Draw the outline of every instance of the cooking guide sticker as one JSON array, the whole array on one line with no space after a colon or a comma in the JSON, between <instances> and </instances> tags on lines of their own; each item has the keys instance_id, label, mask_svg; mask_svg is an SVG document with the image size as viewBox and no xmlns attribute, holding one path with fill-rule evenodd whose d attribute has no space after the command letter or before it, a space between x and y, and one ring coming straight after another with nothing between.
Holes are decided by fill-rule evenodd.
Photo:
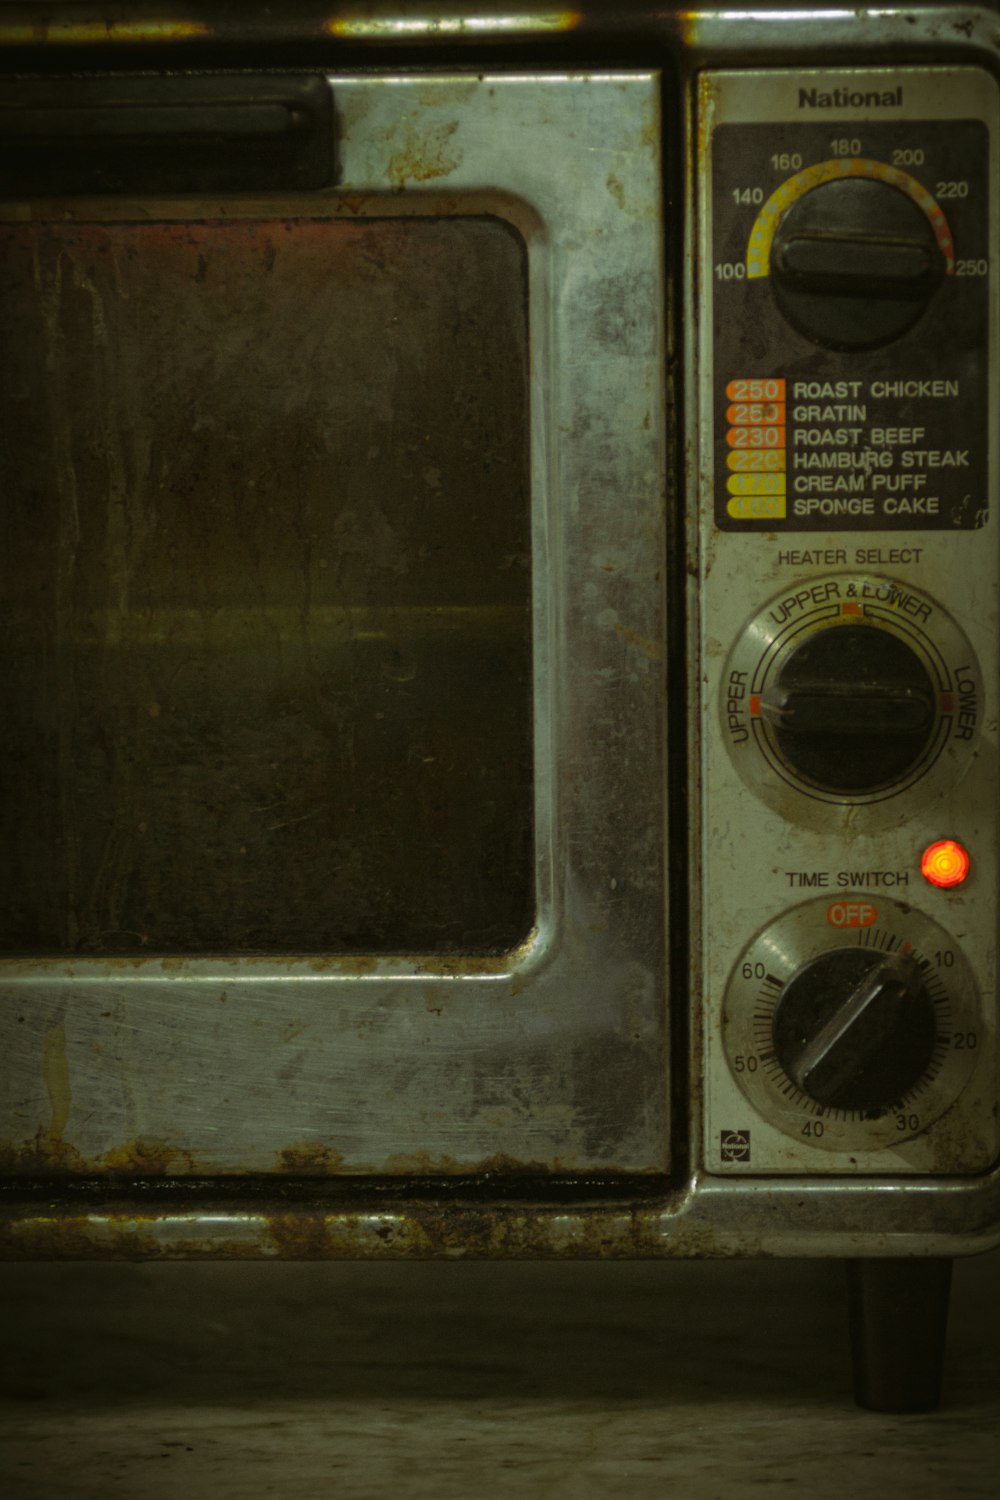
<instances>
[{"instance_id":1,"label":"cooking guide sticker","mask_svg":"<svg viewBox=\"0 0 1000 1500\"><path fill-rule=\"evenodd\" d=\"M718 524L748 522L774 529L926 529L982 526L986 520L984 443L977 450L962 413L960 379L821 380L743 377L726 381L720 494L717 499Z\"/></svg>"},{"instance_id":2,"label":"cooking guide sticker","mask_svg":"<svg viewBox=\"0 0 1000 1500\"><path fill-rule=\"evenodd\" d=\"M714 470L713 500L716 525L727 531L969 530L984 525L988 515L989 245L989 138L979 121L865 121L855 124L721 125L713 135L712 255ZM841 178L860 179L882 212L885 194L903 193L923 220L940 275L913 326L869 349L834 349L792 327L778 305L770 254L781 218L809 194L839 188ZM829 305L840 306L833 295L817 321L823 331L831 327ZM852 296L855 331L859 304ZM811 241L801 253L816 254Z\"/></svg>"}]
</instances>

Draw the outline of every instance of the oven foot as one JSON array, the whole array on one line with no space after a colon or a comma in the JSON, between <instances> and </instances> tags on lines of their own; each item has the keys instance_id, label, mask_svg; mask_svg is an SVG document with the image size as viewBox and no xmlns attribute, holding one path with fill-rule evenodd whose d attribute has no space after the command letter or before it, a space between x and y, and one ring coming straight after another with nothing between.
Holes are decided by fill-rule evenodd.
<instances>
[{"instance_id":1,"label":"oven foot","mask_svg":"<svg viewBox=\"0 0 1000 1500\"><path fill-rule=\"evenodd\" d=\"M855 1400L863 1407L881 1412L915 1412L935 1409L939 1403L952 1264L951 1258L863 1259L846 1261Z\"/></svg>"}]
</instances>

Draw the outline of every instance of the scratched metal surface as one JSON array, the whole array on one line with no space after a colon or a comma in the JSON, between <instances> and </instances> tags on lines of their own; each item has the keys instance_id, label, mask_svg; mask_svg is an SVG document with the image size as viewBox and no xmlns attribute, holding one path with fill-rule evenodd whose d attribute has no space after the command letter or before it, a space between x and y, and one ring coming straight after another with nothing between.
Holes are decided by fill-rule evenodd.
<instances>
[{"instance_id":1,"label":"scratched metal surface","mask_svg":"<svg viewBox=\"0 0 1000 1500\"><path fill-rule=\"evenodd\" d=\"M82 14L74 3L44 4L39 0L4 0L0 5L0 46L13 48L63 46L86 56L102 50L155 49L154 55L219 56L247 46L264 49L270 62L275 46L295 41L316 49L335 45L346 56L392 55L407 47L440 55L444 48L474 52L495 43L523 47L532 61L558 44L575 45L574 58L605 57L610 49L641 39L647 48L681 44L694 56L772 62L782 55L814 56L817 46L851 53L871 47L928 56L946 49L993 48L998 0L956 5L950 0L912 0L903 10L884 7L816 7L791 0L776 0L766 8L727 0L707 0L683 8L664 5L661 0L584 0L574 8L554 9L548 0L521 0L515 8L501 0L457 0L449 6L421 0L346 0L333 15L324 0L293 0L279 8L256 0L197 0L174 17L156 0L117 0L98 15Z\"/></svg>"},{"instance_id":2,"label":"scratched metal surface","mask_svg":"<svg viewBox=\"0 0 1000 1500\"><path fill-rule=\"evenodd\" d=\"M163 942L154 883L201 884L197 859L136 883L121 877L117 819L141 823L144 778L128 770L128 732L117 736L129 796L104 809L100 766L60 784L79 800L92 848L78 910L93 899L93 919L73 930L56 920L0 972L0 1043L11 1062L0 1083L0 1132L10 1173L128 1176L261 1173L662 1170L666 1162L664 687L665 542L659 104L656 78L640 74L600 78L335 79L343 169L340 189L302 203L80 204L74 215L84 226L167 220L197 278L201 218L318 221L297 232L303 274L315 276L325 219L374 258L463 223L445 256L473 252L481 264L463 291L444 276L437 308L472 302L489 240L506 263L499 292L470 314L477 336L445 344L444 359L464 358L510 389L510 401L459 408L452 431L492 451L496 472L465 468L484 526L456 539L460 516L443 523L450 550L436 582L457 607L487 601L416 714L442 715L458 761L475 735L496 790L497 883L509 896L499 938L469 906L435 951L431 938L450 890L437 873L466 882L469 824L410 871L424 913L396 953L391 921L377 934L360 919L353 952L340 953L319 891L311 927L306 892L331 882L331 853L322 838L299 855L309 872L269 871L274 911L247 922L227 878L217 884L243 937L225 944L225 923ZM231 734L240 681L252 679L261 720L271 686L294 696L304 649L293 619L303 606L303 555L314 545L316 619L324 625L320 558L307 506L293 540L278 526L258 532L268 569L234 566L226 584L175 622L186 651L212 608L202 703L218 695L217 741ZM86 458L121 487L101 538L120 594L91 600L84 574L77 617L81 644L108 639L122 590L132 604L138 554L158 545L132 471L149 478L141 434ZM191 756L191 784L164 785L160 805L176 823L204 806L205 829L189 828L190 849L214 839L240 869L239 824L281 784L280 766L265 785L226 786L226 756L208 768ZM524 763L524 543L516 494L524 488L516 419L521 351L512 288L520 275L520 242L527 246L533 786ZM120 718L144 746L162 736L168 693L141 680L158 629L153 608L141 628L118 611L137 690ZM289 761L307 768L291 795L297 817L322 780L308 714L273 728ZM420 808L375 766L367 798L386 801L384 826L414 853L429 831L406 823ZM204 408L191 396L191 454L204 453L214 501L236 521L236 497L224 492L224 431L205 446ZM208 562L192 520L196 566L163 570L157 608L186 609ZM424 602L406 567L420 544L412 533L396 553L384 536L386 567L407 604ZM460 580L453 559L481 548L509 557ZM247 231L243 254L262 253L286 232L275 221ZM530 888L524 883L528 828L514 816L530 790L536 852ZM311 437L293 427L280 440L299 478ZM256 618L238 671L210 648L221 640L239 649L251 615ZM165 892L163 910L191 911L198 892ZM375 391L384 354L357 347ZM391 213L411 223L390 237L367 224ZM6 213L45 220L68 211L45 204ZM455 714L447 692L468 680L467 715ZM74 287L71 317L90 318L89 293ZM429 428L414 390L413 442ZM111 950L54 959L52 945ZM409 725L409 744L434 752L435 740ZM339 557L373 537L340 533ZM430 631L419 664L446 652ZM94 712L88 742L97 748L106 713ZM308 338L323 342L321 297ZM307 819L273 836L306 837ZM357 679L370 670L362 647L355 649ZM239 733L264 732L249 711ZM434 490L424 471L422 458L416 493ZM359 758L379 760L362 735ZM133 847L154 829L128 831Z\"/></svg>"}]
</instances>

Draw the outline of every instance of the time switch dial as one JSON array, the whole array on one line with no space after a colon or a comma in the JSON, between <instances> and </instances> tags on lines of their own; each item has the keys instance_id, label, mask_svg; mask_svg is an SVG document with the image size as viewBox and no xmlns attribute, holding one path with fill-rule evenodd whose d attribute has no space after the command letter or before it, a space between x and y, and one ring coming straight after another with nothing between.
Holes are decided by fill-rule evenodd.
<instances>
[{"instance_id":1,"label":"time switch dial","mask_svg":"<svg viewBox=\"0 0 1000 1500\"><path fill-rule=\"evenodd\" d=\"M833 1152L883 1149L925 1131L959 1098L977 1063L981 1036L980 1002L970 967L956 942L930 916L897 902L854 903L860 924L846 929L840 925L844 902L818 900L788 911L756 936L734 966L726 992L721 1029L731 1074L760 1114L785 1133Z\"/></svg>"}]
</instances>

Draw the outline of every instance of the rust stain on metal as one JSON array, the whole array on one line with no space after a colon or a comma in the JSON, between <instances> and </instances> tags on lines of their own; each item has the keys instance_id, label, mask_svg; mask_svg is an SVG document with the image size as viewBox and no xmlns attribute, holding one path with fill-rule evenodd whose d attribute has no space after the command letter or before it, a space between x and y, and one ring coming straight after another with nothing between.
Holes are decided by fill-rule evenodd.
<instances>
[{"instance_id":1,"label":"rust stain on metal","mask_svg":"<svg viewBox=\"0 0 1000 1500\"><path fill-rule=\"evenodd\" d=\"M11 22L0 26L0 46L43 45L52 43L62 45L86 45L106 43L134 43L187 41L210 35L210 28L206 23L189 20L165 18L115 22L108 20L59 20L28 22Z\"/></svg>"},{"instance_id":2,"label":"rust stain on metal","mask_svg":"<svg viewBox=\"0 0 1000 1500\"><path fill-rule=\"evenodd\" d=\"M51 1129L39 1129L32 1139L16 1143L7 1142L0 1145L0 1174L11 1176L83 1176L107 1173L113 1176L126 1176L141 1179L193 1173L196 1161L190 1151L151 1137L139 1137L118 1146L94 1159L87 1159L79 1149Z\"/></svg>"},{"instance_id":3,"label":"rust stain on metal","mask_svg":"<svg viewBox=\"0 0 1000 1500\"><path fill-rule=\"evenodd\" d=\"M719 95L719 86L717 81L702 74L699 80L696 151L699 168L707 169L709 163L714 126L715 112Z\"/></svg>"},{"instance_id":4,"label":"rust stain on metal","mask_svg":"<svg viewBox=\"0 0 1000 1500\"><path fill-rule=\"evenodd\" d=\"M629 1210L563 1215L510 1205L481 1206L436 1203L400 1211L350 1215L324 1215L302 1210L267 1217L267 1236L282 1259L425 1259L448 1258L489 1259L544 1259L553 1257L584 1260L640 1256L646 1235L640 1218Z\"/></svg>"},{"instance_id":5,"label":"rust stain on metal","mask_svg":"<svg viewBox=\"0 0 1000 1500\"><path fill-rule=\"evenodd\" d=\"M329 1231L327 1219L323 1215L289 1213L271 1215L267 1221L267 1233L277 1254L283 1259L300 1260L327 1259L334 1258L334 1248Z\"/></svg>"},{"instance_id":6,"label":"rust stain on metal","mask_svg":"<svg viewBox=\"0 0 1000 1500\"><path fill-rule=\"evenodd\" d=\"M623 626L620 622L616 622L614 626L615 632L630 644L634 646L651 660L658 661L663 659L663 644L656 640L652 640L641 636L633 629Z\"/></svg>"},{"instance_id":7,"label":"rust stain on metal","mask_svg":"<svg viewBox=\"0 0 1000 1500\"><path fill-rule=\"evenodd\" d=\"M427 986L423 992L426 1012L430 1014L441 1016L446 1008L448 996L446 988L441 986Z\"/></svg>"},{"instance_id":8,"label":"rust stain on metal","mask_svg":"<svg viewBox=\"0 0 1000 1500\"><path fill-rule=\"evenodd\" d=\"M315 972L324 972L339 971L353 974L370 973L378 970L380 961L377 955L364 954L358 955L319 955L309 958L308 967Z\"/></svg>"},{"instance_id":9,"label":"rust stain on metal","mask_svg":"<svg viewBox=\"0 0 1000 1500\"><path fill-rule=\"evenodd\" d=\"M419 965L423 971L457 977L469 974L502 972L527 956L537 940L537 929L533 927L525 940L515 947L496 954L441 954L415 953L388 957L375 953L348 954L344 953L318 954L281 961L285 973L294 962L312 973L349 974L372 974L382 972L388 977L397 971L398 963ZM81 974L91 979L96 975L113 980L130 971L159 969L166 975L182 975L206 959L200 954L192 958L131 954L113 956L65 958L19 956L5 961L6 974L41 973L71 979ZM246 954L232 955L219 954L212 957L214 963L236 972L273 971L276 961L273 955ZM225 989L219 996L220 1004L233 997Z\"/></svg>"},{"instance_id":10,"label":"rust stain on metal","mask_svg":"<svg viewBox=\"0 0 1000 1500\"><path fill-rule=\"evenodd\" d=\"M356 216L369 211L371 199L368 195L354 194L356 195L342 195L338 197L338 208L347 211Z\"/></svg>"},{"instance_id":11,"label":"rust stain on metal","mask_svg":"<svg viewBox=\"0 0 1000 1500\"><path fill-rule=\"evenodd\" d=\"M146 1211L134 1204L111 1213L34 1212L28 1207L0 1212L0 1259L285 1259L300 1260L393 1259L630 1259L727 1257L766 1254L760 1237L751 1233L718 1238L711 1227L668 1214L664 1204L621 1203L576 1205L429 1201L401 1203L397 1200L330 1211L312 1204L292 1205L280 1213L245 1212L228 1202L191 1211Z\"/></svg>"},{"instance_id":12,"label":"rust stain on metal","mask_svg":"<svg viewBox=\"0 0 1000 1500\"><path fill-rule=\"evenodd\" d=\"M65 1023L61 1021L45 1033L42 1041L42 1072L51 1107L51 1117L48 1135L53 1143L61 1141L68 1121L72 1105L72 1097L66 1048Z\"/></svg>"},{"instance_id":13,"label":"rust stain on metal","mask_svg":"<svg viewBox=\"0 0 1000 1500\"><path fill-rule=\"evenodd\" d=\"M424 87L417 96L417 103L423 108L454 107L466 103L481 87L480 79L472 79L462 85L457 85L452 79L445 87Z\"/></svg>"},{"instance_id":14,"label":"rust stain on metal","mask_svg":"<svg viewBox=\"0 0 1000 1500\"><path fill-rule=\"evenodd\" d=\"M424 182L448 175L460 165L461 154L450 151L448 143L458 128L457 120L418 130L410 125L406 128L404 145L390 157L386 174L396 190L402 190L409 181Z\"/></svg>"},{"instance_id":15,"label":"rust stain on metal","mask_svg":"<svg viewBox=\"0 0 1000 1500\"><path fill-rule=\"evenodd\" d=\"M187 1149L174 1146L160 1139L152 1137L138 1137L105 1153L100 1159L100 1168L111 1173L133 1175L139 1177L161 1177L192 1172L196 1169L194 1155Z\"/></svg>"},{"instance_id":16,"label":"rust stain on metal","mask_svg":"<svg viewBox=\"0 0 1000 1500\"><path fill-rule=\"evenodd\" d=\"M5 1142L0 1145L0 1174L15 1176L43 1175L55 1172L62 1174L85 1172L87 1164L77 1149L59 1136L53 1136L46 1128L40 1128L34 1137L22 1142Z\"/></svg>"},{"instance_id":17,"label":"rust stain on metal","mask_svg":"<svg viewBox=\"0 0 1000 1500\"><path fill-rule=\"evenodd\" d=\"M968 1172L970 1158L989 1159L992 1149L980 1126L988 1124L985 1118L973 1125L953 1103L934 1124L935 1172L963 1174ZM910 1139L919 1139L924 1126L909 1135L903 1136L898 1144L904 1146ZM986 1134L991 1136L993 1123L991 1119ZM992 1113L995 1118L998 1107L994 1104Z\"/></svg>"},{"instance_id":18,"label":"rust stain on metal","mask_svg":"<svg viewBox=\"0 0 1000 1500\"><path fill-rule=\"evenodd\" d=\"M36 1217L26 1224L20 1224L15 1220L0 1220L0 1260L134 1260L142 1258L161 1258L162 1252L149 1228L140 1221L128 1220L117 1223L113 1220L95 1224L92 1215L49 1215Z\"/></svg>"},{"instance_id":19,"label":"rust stain on metal","mask_svg":"<svg viewBox=\"0 0 1000 1500\"><path fill-rule=\"evenodd\" d=\"M688 10L679 13L676 19L680 36L685 49L696 49L699 40L698 33L699 12L695 10Z\"/></svg>"},{"instance_id":20,"label":"rust stain on metal","mask_svg":"<svg viewBox=\"0 0 1000 1500\"><path fill-rule=\"evenodd\" d=\"M420 1152L394 1154L386 1159L384 1170L389 1176L467 1176L482 1180L494 1177L514 1178L526 1175L543 1178L571 1169L557 1158L550 1164L519 1160L508 1155L498 1153L476 1162L461 1161L443 1153Z\"/></svg>"},{"instance_id":21,"label":"rust stain on metal","mask_svg":"<svg viewBox=\"0 0 1000 1500\"><path fill-rule=\"evenodd\" d=\"M295 1175L318 1176L330 1176L342 1172L345 1158L342 1153L327 1144L319 1142L303 1142L283 1148L277 1155L279 1172Z\"/></svg>"},{"instance_id":22,"label":"rust stain on metal","mask_svg":"<svg viewBox=\"0 0 1000 1500\"><path fill-rule=\"evenodd\" d=\"M419 956L422 971L430 976L437 974L450 977L462 977L468 975L514 972L527 961L538 942L539 931L536 923L531 928L523 941L514 947L497 954L445 955Z\"/></svg>"},{"instance_id":23,"label":"rust stain on metal","mask_svg":"<svg viewBox=\"0 0 1000 1500\"><path fill-rule=\"evenodd\" d=\"M568 10L535 15L485 16L430 16L409 18L391 17L387 18L347 16L338 15L323 22L322 30L337 39L372 41L424 40L509 38L515 35L526 38L542 33L564 33L578 28L583 20L581 12Z\"/></svg>"}]
</instances>

